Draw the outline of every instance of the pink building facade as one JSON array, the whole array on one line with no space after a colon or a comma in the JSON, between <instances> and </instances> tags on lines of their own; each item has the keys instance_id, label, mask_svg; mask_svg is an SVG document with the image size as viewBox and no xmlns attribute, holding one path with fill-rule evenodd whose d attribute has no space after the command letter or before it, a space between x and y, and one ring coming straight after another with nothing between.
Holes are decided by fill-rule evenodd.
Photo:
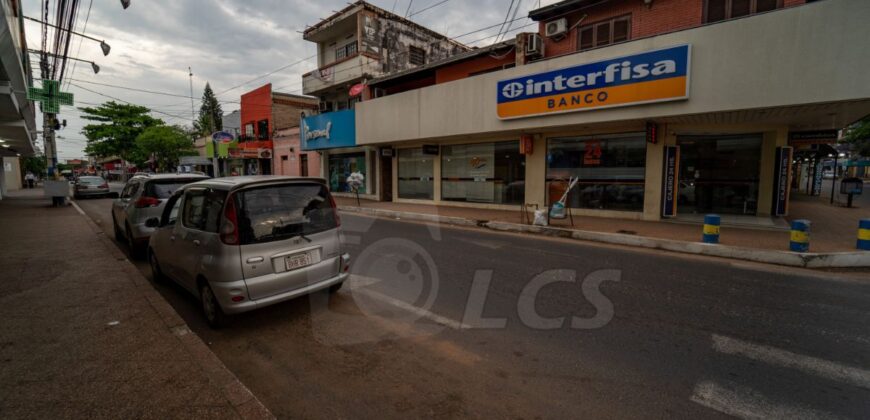
<instances>
[{"instance_id":1,"label":"pink building facade","mask_svg":"<svg viewBox=\"0 0 870 420\"><path fill-rule=\"evenodd\" d=\"M319 153L313 151L307 152L303 152L300 147L300 131L298 126L286 129L278 130L273 140L274 155L273 156L273 174L277 175L296 176L304 176L321 177Z\"/></svg>"}]
</instances>

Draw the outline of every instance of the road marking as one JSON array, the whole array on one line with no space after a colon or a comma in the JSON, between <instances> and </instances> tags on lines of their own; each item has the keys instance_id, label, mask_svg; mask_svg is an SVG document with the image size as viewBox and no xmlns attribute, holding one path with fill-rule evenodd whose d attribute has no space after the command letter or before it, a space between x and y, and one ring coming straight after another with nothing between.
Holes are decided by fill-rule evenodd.
<instances>
[{"instance_id":1,"label":"road marking","mask_svg":"<svg viewBox=\"0 0 870 420\"><path fill-rule=\"evenodd\" d=\"M769 418L790 419L832 419L837 417L829 413L814 410L799 406L792 406L773 403L762 395L748 388L729 389L710 381L704 381L697 384L690 399L691 401L724 414L744 419L765 419Z\"/></svg>"},{"instance_id":2,"label":"road marking","mask_svg":"<svg viewBox=\"0 0 870 420\"><path fill-rule=\"evenodd\" d=\"M369 297L413 313L419 316L430 320L438 324L443 325L456 330L469 329L469 325L442 316L400 300L372 290L365 287L381 281L380 280L362 276L352 275L353 279L358 281L352 282L350 290L355 294L360 293Z\"/></svg>"},{"instance_id":3,"label":"road marking","mask_svg":"<svg viewBox=\"0 0 870 420\"><path fill-rule=\"evenodd\" d=\"M832 380L839 381L865 388L870 390L870 371L825 360L763 345L755 344L732 338L714 334L712 337L714 349L722 353L738 355L770 364L800 370L804 372L821 376Z\"/></svg>"},{"instance_id":4,"label":"road marking","mask_svg":"<svg viewBox=\"0 0 870 420\"><path fill-rule=\"evenodd\" d=\"M77 212L83 216L86 216L86 214L79 206L75 201L71 201L71 203L77 211Z\"/></svg>"}]
</instances>

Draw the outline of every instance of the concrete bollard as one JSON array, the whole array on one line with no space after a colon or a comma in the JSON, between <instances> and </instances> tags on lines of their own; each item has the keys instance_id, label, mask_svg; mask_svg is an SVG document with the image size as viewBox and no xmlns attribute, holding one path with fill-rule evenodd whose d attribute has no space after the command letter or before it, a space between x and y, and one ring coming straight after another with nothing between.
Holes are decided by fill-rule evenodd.
<instances>
[{"instance_id":1,"label":"concrete bollard","mask_svg":"<svg viewBox=\"0 0 870 420\"><path fill-rule=\"evenodd\" d=\"M704 216L704 221L702 239L704 243L718 244L720 231L721 217L715 214L709 214Z\"/></svg>"},{"instance_id":2,"label":"concrete bollard","mask_svg":"<svg viewBox=\"0 0 870 420\"><path fill-rule=\"evenodd\" d=\"M861 219L859 222L859 226L857 244L857 249L862 250L866 250L870 251L870 219Z\"/></svg>"},{"instance_id":3,"label":"concrete bollard","mask_svg":"<svg viewBox=\"0 0 870 420\"><path fill-rule=\"evenodd\" d=\"M808 252L809 250L810 220L794 220L791 225L790 246L790 250L794 252Z\"/></svg>"}]
</instances>

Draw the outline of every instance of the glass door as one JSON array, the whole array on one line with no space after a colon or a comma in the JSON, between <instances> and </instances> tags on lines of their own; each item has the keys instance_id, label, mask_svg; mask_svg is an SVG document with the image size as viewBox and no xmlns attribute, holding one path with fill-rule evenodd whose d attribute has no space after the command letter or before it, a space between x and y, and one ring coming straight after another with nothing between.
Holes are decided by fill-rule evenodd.
<instances>
[{"instance_id":1,"label":"glass door","mask_svg":"<svg viewBox=\"0 0 870 420\"><path fill-rule=\"evenodd\" d=\"M678 213L699 214L713 213L754 215L757 211L757 206L762 138L760 134L745 135L713 136L678 136L677 142L680 147L680 175L678 202Z\"/></svg>"}]
</instances>

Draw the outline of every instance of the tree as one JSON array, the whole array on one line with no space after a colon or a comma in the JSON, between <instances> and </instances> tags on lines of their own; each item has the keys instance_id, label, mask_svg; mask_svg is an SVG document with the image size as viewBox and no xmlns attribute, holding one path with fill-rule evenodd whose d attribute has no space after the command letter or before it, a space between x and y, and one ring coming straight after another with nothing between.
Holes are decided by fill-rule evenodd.
<instances>
[{"instance_id":1,"label":"tree","mask_svg":"<svg viewBox=\"0 0 870 420\"><path fill-rule=\"evenodd\" d=\"M176 126L171 126L161 125L147 128L136 138L136 145L140 153L144 156L153 156L157 162L158 171L172 171L177 165L181 156L192 155L196 155L197 153L189 136L183 128Z\"/></svg>"},{"instance_id":2,"label":"tree","mask_svg":"<svg viewBox=\"0 0 870 420\"><path fill-rule=\"evenodd\" d=\"M150 117L148 108L130 104L121 104L111 101L96 107L79 108L83 113L82 118L97 123L86 125L81 132L86 138L88 143L84 151L89 155L99 157L117 156L126 161L141 163L141 156L136 146L136 139L147 128L163 124L162 120Z\"/></svg>"},{"instance_id":3,"label":"tree","mask_svg":"<svg viewBox=\"0 0 870 420\"><path fill-rule=\"evenodd\" d=\"M198 135L203 136L207 136L222 129L222 108L213 91L209 83L206 83L203 93L201 105L197 121L195 123L195 129Z\"/></svg>"},{"instance_id":4,"label":"tree","mask_svg":"<svg viewBox=\"0 0 870 420\"><path fill-rule=\"evenodd\" d=\"M22 166L25 172L30 172L37 175L42 176L46 175L46 160L45 155L39 154L35 156L28 157L22 158Z\"/></svg>"},{"instance_id":5,"label":"tree","mask_svg":"<svg viewBox=\"0 0 870 420\"><path fill-rule=\"evenodd\" d=\"M851 144L853 152L865 157L870 157L870 116L868 116L846 128L844 135L845 142Z\"/></svg>"}]
</instances>

